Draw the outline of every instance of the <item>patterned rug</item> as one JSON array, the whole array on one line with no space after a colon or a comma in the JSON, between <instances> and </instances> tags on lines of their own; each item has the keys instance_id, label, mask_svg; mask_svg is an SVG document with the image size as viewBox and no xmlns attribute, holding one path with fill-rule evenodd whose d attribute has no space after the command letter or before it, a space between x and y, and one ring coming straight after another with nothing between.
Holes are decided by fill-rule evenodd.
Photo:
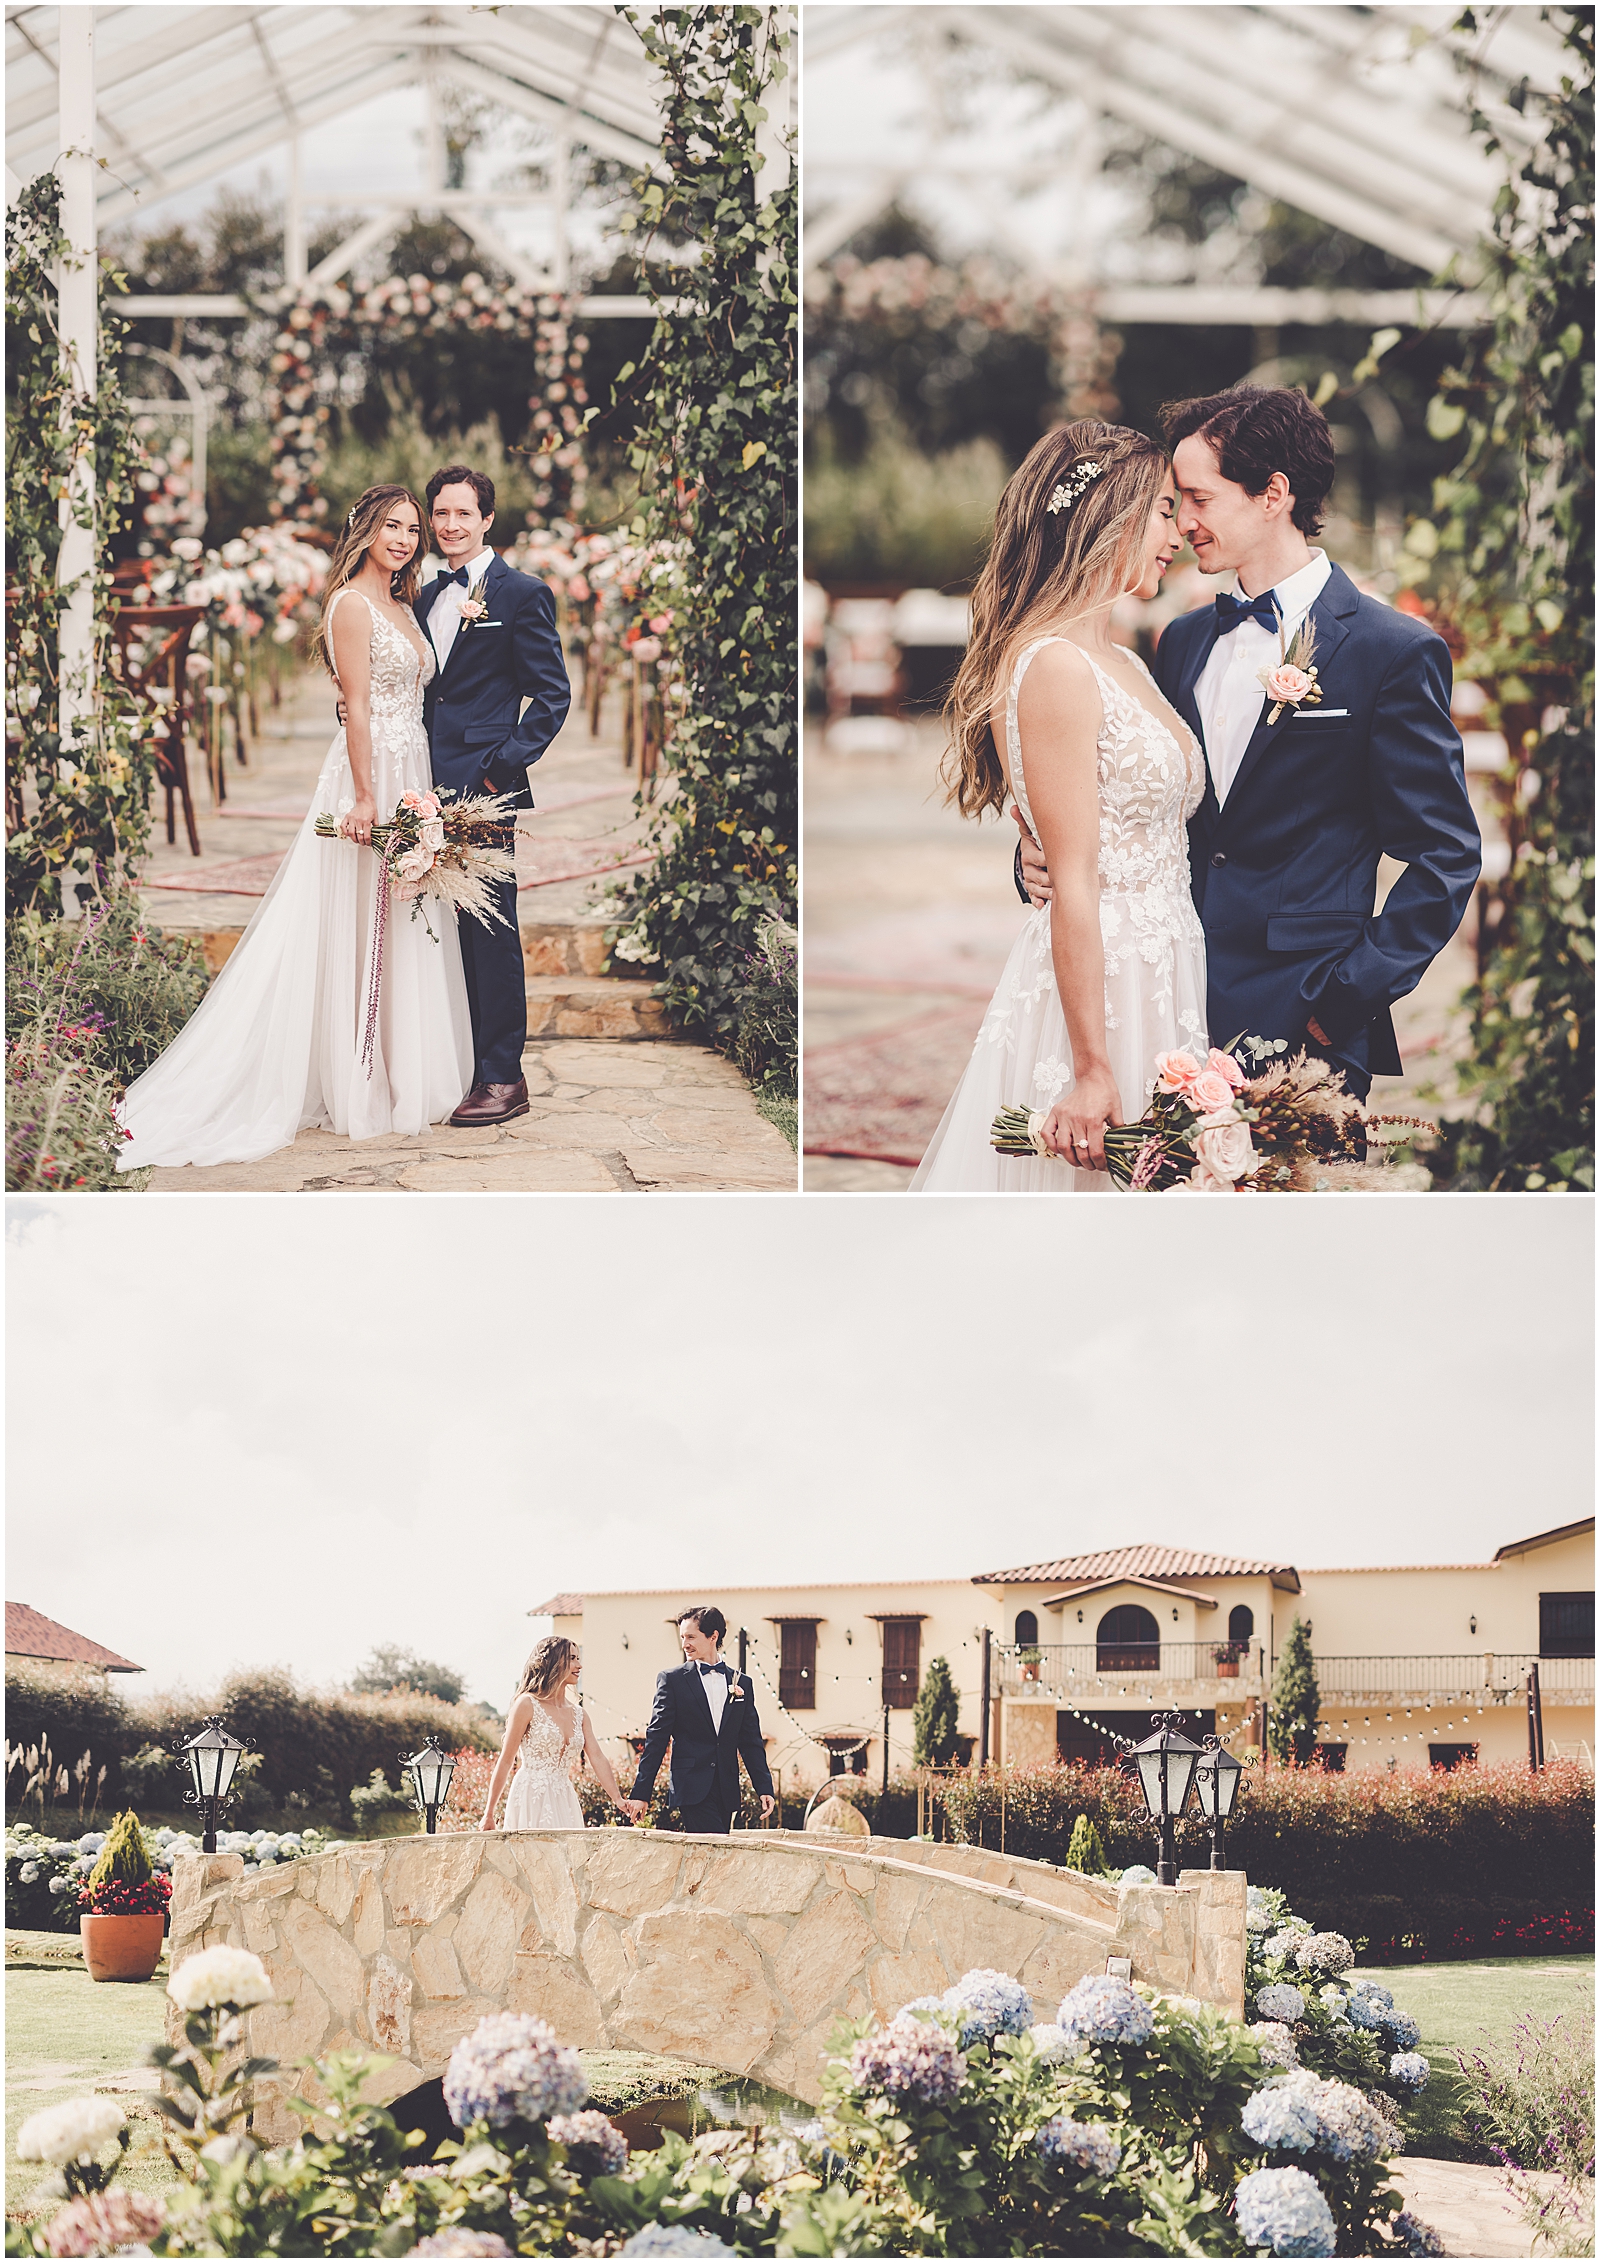
<instances>
[{"instance_id":1,"label":"patterned rug","mask_svg":"<svg viewBox=\"0 0 1600 2263\"><path fill-rule=\"evenodd\" d=\"M650 863L653 852L614 836L593 839L552 839L519 843L518 893L575 879L598 876ZM286 851L275 851L225 863L175 871L143 880L142 887L198 895L221 894L262 897Z\"/></svg>"},{"instance_id":2,"label":"patterned rug","mask_svg":"<svg viewBox=\"0 0 1600 2263\"><path fill-rule=\"evenodd\" d=\"M975 998L935 1010L881 1032L807 1050L804 1071L804 1152L917 1165L967 1064L986 1003Z\"/></svg>"}]
</instances>

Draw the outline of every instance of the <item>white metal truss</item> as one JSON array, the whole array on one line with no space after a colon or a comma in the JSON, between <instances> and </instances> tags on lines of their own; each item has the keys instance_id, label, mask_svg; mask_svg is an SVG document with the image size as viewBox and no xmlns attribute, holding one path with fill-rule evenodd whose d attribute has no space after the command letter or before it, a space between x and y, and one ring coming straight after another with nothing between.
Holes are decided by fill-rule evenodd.
<instances>
[{"instance_id":1,"label":"white metal truss","mask_svg":"<svg viewBox=\"0 0 1600 2263\"><path fill-rule=\"evenodd\" d=\"M1454 259L1467 278L1505 172L1470 134L1464 55L1474 64L1470 89L1512 153L1531 144L1534 128L1507 98L1520 79L1551 90L1563 71L1562 42L1531 5L1486 11L1476 39L1455 32L1453 6L1128 4L1094 6L1013 5L809 6L804 17L805 64L809 72L846 54L863 75L885 59L919 68L932 89L947 68L1000 72L1056 94L1095 170L1103 133L1134 130L1434 275ZM805 258L815 268L896 198L914 197L919 181L967 187L972 149L935 95L916 124L896 118L870 148L829 141L815 82L808 87ZM1102 293L1110 319L1172 321L1417 320L1414 293L1341 294L1338 314L1329 311L1330 295L1177 284L1168 275L1139 277L1096 264L1094 241L1074 244L1075 280ZM999 178L970 180L974 200L1003 202L1041 186L1037 150L1020 144ZM1429 297L1420 309L1428 320L1472 320L1473 302Z\"/></svg>"}]
</instances>

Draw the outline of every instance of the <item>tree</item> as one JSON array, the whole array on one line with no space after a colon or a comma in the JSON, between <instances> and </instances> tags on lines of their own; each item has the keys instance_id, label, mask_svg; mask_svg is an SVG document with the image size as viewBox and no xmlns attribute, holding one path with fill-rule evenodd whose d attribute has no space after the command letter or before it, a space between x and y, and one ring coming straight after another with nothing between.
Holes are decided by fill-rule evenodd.
<instances>
[{"instance_id":1,"label":"tree","mask_svg":"<svg viewBox=\"0 0 1600 2263\"><path fill-rule=\"evenodd\" d=\"M1320 1699L1311 1644L1312 1625L1295 1616L1275 1672L1268 1733L1269 1748L1275 1758L1286 1765L1305 1766L1311 1762L1320 1710Z\"/></svg>"},{"instance_id":2,"label":"tree","mask_svg":"<svg viewBox=\"0 0 1600 2263\"><path fill-rule=\"evenodd\" d=\"M1084 1875L1097 1876L1110 1876L1111 1869L1098 1828L1085 1814L1080 1813L1075 1820L1065 1862L1065 1868Z\"/></svg>"},{"instance_id":3,"label":"tree","mask_svg":"<svg viewBox=\"0 0 1600 2263\"><path fill-rule=\"evenodd\" d=\"M943 1766L955 1758L958 1738L959 1700L948 1661L941 1655L931 1661L913 1710L913 1759L916 1766Z\"/></svg>"},{"instance_id":4,"label":"tree","mask_svg":"<svg viewBox=\"0 0 1600 2263\"><path fill-rule=\"evenodd\" d=\"M445 1666L419 1658L414 1652L392 1643L379 1643L351 1680L349 1687L356 1693L381 1695L402 1687L433 1695L444 1702L453 1704L462 1701L466 1679Z\"/></svg>"}]
</instances>

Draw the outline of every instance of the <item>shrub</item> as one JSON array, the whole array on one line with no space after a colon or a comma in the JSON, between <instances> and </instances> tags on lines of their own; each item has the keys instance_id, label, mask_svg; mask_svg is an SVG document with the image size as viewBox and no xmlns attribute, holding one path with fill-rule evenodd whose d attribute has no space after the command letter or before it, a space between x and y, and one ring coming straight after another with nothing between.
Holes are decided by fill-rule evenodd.
<instances>
[{"instance_id":1,"label":"shrub","mask_svg":"<svg viewBox=\"0 0 1600 2263\"><path fill-rule=\"evenodd\" d=\"M949 1763L957 1752L959 1724L959 1699L947 1659L941 1656L931 1660L913 1709L914 1762L919 1766L941 1766Z\"/></svg>"},{"instance_id":2,"label":"shrub","mask_svg":"<svg viewBox=\"0 0 1600 2263\"><path fill-rule=\"evenodd\" d=\"M1268 1742L1274 1759L1303 1768L1311 1762L1320 1712L1320 1698L1311 1646L1312 1625L1295 1616L1275 1670L1269 1719Z\"/></svg>"},{"instance_id":3,"label":"shrub","mask_svg":"<svg viewBox=\"0 0 1600 2263\"><path fill-rule=\"evenodd\" d=\"M1514 2198L1542 2248L1557 2255L1578 2256L1593 2253L1593 2190L1595 2135L1594 2017L1592 2012L1543 2020L1530 2013L1517 2022L1510 2037L1457 2056L1462 2080L1462 2121L1471 2136L1506 2167ZM1527 2172L1544 2172L1549 2182L1535 2185Z\"/></svg>"},{"instance_id":4,"label":"shrub","mask_svg":"<svg viewBox=\"0 0 1600 2263\"><path fill-rule=\"evenodd\" d=\"M1086 1815L1080 1813L1075 1820L1064 1864L1068 1869L1085 1875L1098 1876L1109 1875L1110 1868L1098 1830Z\"/></svg>"},{"instance_id":5,"label":"shrub","mask_svg":"<svg viewBox=\"0 0 1600 2263\"><path fill-rule=\"evenodd\" d=\"M404 1788L391 1788L381 1768L375 1768L367 1784L352 1787L348 1802L357 1828L366 1828L376 1823L382 1816L399 1812L416 1812L416 1801Z\"/></svg>"},{"instance_id":6,"label":"shrub","mask_svg":"<svg viewBox=\"0 0 1600 2263\"><path fill-rule=\"evenodd\" d=\"M418 1657L414 1652L393 1643L378 1644L350 1681L350 1689L361 1694L381 1695L399 1689L424 1692L452 1705L461 1701L465 1691L465 1678L448 1667Z\"/></svg>"},{"instance_id":7,"label":"shrub","mask_svg":"<svg viewBox=\"0 0 1600 2263\"><path fill-rule=\"evenodd\" d=\"M747 955L748 975L742 997L733 1052L737 1066L752 1086L792 1098L797 1090L798 1024L798 932L776 917L765 919L757 930L757 949Z\"/></svg>"}]
</instances>

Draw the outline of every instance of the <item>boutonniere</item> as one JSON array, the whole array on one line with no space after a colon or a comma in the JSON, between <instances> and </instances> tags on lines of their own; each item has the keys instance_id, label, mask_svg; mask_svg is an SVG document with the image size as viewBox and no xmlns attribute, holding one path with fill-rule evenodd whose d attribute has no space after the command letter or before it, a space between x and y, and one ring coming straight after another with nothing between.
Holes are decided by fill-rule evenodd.
<instances>
[{"instance_id":1,"label":"boutonniere","mask_svg":"<svg viewBox=\"0 0 1600 2263\"><path fill-rule=\"evenodd\" d=\"M485 616L487 609L486 601L481 596L468 596L462 600L459 609L460 627L463 631Z\"/></svg>"},{"instance_id":2,"label":"boutonniere","mask_svg":"<svg viewBox=\"0 0 1600 2263\"><path fill-rule=\"evenodd\" d=\"M733 1679L730 1684L730 1698L732 1702L745 1702L745 1692L737 1679Z\"/></svg>"},{"instance_id":3,"label":"boutonniere","mask_svg":"<svg viewBox=\"0 0 1600 2263\"><path fill-rule=\"evenodd\" d=\"M1318 671L1312 663L1315 649L1315 630L1308 616L1285 651L1280 631L1280 660L1278 666L1258 671L1258 679L1270 700L1275 701L1268 719L1269 728L1275 724L1286 706L1295 708L1320 702L1322 695L1317 679Z\"/></svg>"}]
</instances>

